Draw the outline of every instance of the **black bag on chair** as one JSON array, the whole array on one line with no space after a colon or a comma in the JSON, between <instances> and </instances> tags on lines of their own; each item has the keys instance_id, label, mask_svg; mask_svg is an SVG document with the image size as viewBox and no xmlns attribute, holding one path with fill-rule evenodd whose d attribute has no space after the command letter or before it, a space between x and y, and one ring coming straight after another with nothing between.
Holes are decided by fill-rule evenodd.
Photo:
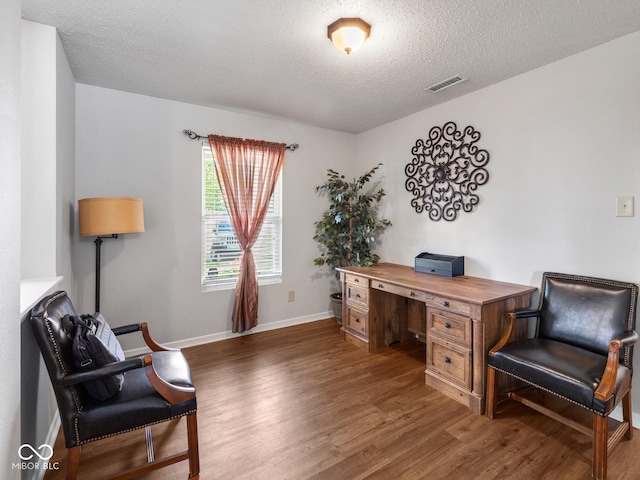
<instances>
[{"instance_id":1,"label":"black bag on chair","mask_svg":"<svg viewBox=\"0 0 640 480\"><path fill-rule=\"evenodd\" d=\"M79 371L89 371L117 361L125 360L125 355L115 335L100 312L94 316L86 314L77 316L73 315L66 315L63 319L64 328L73 340L72 351L75 365ZM82 384L91 396L102 401L109 399L121 391L124 380L124 372L103 379L87 381Z\"/></svg>"}]
</instances>

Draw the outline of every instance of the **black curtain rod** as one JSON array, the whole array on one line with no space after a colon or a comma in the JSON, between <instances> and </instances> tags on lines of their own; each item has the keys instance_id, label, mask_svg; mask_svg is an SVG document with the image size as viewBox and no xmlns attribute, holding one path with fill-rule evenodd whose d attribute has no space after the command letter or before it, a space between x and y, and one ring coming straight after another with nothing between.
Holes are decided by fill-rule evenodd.
<instances>
[{"instance_id":1,"label":"black curtain rod","mask_svg":"<svg viewBox=\"0 0 640 480\"><path fill-rule=\"evenodd\" d=\"M206 136L202 136L196 133L191 130L186 129L182 131L186 136L193 140L197 140L208 139L208 137ZM286 146L286 149L293 152L299 148L299 144L295 143Z\"/></svg>"}]
</instances>

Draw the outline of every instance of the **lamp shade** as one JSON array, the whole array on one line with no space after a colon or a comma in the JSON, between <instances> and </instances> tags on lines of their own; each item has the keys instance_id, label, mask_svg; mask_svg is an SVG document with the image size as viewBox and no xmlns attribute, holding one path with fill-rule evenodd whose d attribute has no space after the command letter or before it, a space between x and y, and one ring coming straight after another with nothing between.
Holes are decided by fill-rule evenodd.
<instances>
[{"instance_id":1,"label":"lamp shade","mask_svg":"<svg viewBox=\"0 0 640 480\"><path fill-rule=\"evenodd\" d=\"M370 33L371 26L366 22L359 18L340 18L328 26L328 36L336 48L348 54L358 49L364 42Z\"/></svg>"},{"instance_id":2,"label":"lamp shade","mask_svg":"<svg viewBox=\"0 0 640 480\"><path fill-rule=\"evenodd\" d=\"M138 198L115 197L84 198L78 201L79 211L79 227L81 236L93 236L144 232L143 200Z\"/></svg>"}]
</instances>

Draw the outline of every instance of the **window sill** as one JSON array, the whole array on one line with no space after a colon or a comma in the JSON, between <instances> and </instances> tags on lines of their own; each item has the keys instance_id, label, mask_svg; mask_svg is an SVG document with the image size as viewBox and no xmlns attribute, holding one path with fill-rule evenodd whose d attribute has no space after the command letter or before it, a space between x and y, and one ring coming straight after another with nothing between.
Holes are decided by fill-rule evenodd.
<instances>
[{"instance_id":1,"label":"window sill","mask_svg":"<svg viewBox=\"0 0 640 480\"><path fill-rule=\"evenodd\" d=\"M214 291L233 290L236 286L236 282L232 283L215 285L202 286L202 293L205 293ZM282 284L282 278L280 277L275 278L259 279L257 284L260 286L276 284Z\"/></svg>"}]
</instances>

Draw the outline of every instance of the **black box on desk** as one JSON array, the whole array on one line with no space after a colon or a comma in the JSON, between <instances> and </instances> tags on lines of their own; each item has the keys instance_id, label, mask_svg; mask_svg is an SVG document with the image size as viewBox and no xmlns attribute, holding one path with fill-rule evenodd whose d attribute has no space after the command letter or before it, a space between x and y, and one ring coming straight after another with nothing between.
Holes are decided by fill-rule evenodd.
<instances>
[{"instance_id":1,"label":"black box on desk","mask_svg":"<svg viewBox=\"0 0 640 480\"><path fill-rule=\"evenodd\" d=\"M424 252L415 257L415 271L418 272L427 273L451 277L462 275L464 275L464 256L452 256L436 254L432 254L427 252Z\"/></svg>"}]
</instances>

